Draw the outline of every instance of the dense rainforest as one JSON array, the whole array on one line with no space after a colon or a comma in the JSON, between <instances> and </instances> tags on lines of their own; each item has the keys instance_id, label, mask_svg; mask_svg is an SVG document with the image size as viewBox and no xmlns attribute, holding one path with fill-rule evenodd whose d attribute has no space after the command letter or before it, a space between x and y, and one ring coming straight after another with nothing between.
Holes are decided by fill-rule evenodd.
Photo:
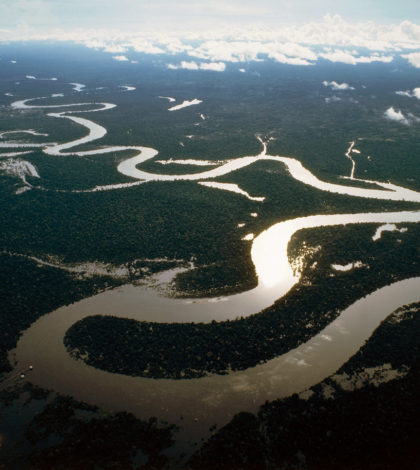
<instances>
[{"instance_id":1,"label":"dense rainforest","mask_svg":"<svg viewBox=\"0 0 420 470\"><path fill-rule=\"evenodd\" d=\"M418 86L418 71L400 59L389 63L349 65L322 61L314 67L298 67L267 61L229 65L224 73L167 69L167 60L188 60L188 56L153 58L139 54L137 65L105 60L101 51L65 44L0 44L0 132L30 129L46 135L2 134L0 140L42 145L16 159L6 153L15 149L0 148L0 468L140 468L145 470L169 468L249 470L305 468L309 470L415 468L418 443L419 304L407 306L390 315L358 353L330 377L303 394L263 404L257 414L240 413L223 429L212 428L213 437L201 445L196 442L194 456L181 455L176 446L177 428L146 413L140 420L129 413L106 410L30 385L30 374L23 378L15 371L13 351L22 333L39 318L63 306L125 284L151 283L152 275L173 268L184 268L165 293L170 296L199 298L229 295L253 288L257 281L246 234L259 234L276 222L307 215L412 210L419 210L419 204L356 198L320 191L292 179L283 165L265 160L218 178L217 182L234 183L254 197L266 197L262 203L231 192L204 187L192 181L153 182L116 190L88 192L97 186L136 181L116 171L119 163L134 154L131 150L91 156L52 156L41 152L44 143L67 142L86 135L87 130L72 121L47 116L51 109L12 109L11 102L44 96L31 104L93 103L79 110L95 109L103 101L118 105L108 111L73 115L91 119L108 130L101 140L82 145L78 150L92 150L104 145L141 145L157 149L159 155L139 167L152 173L193 173L215 167L158 163L175 159L196 159L217 163L262 152L258 136L268 143L268 154L295 157L320 179L338 184L375 188L375 182L349 180L352 162L345 154L354 140L355 177L393 183L420 191L420 175L418 171L420 102L416 98L395 94ZM99 315L75 323L63 339L72 357L111 372L155 378L187 379L245 369L274 358L310 339L356 300L382 286L420 273L419 228L414 224L398 224L398 232L384 232L378 241L371 240L379 224L367 224L299 231L289 245L289 260L301 274L300 282L283 298L250 317L204 324L150 323ZM410 125L385 119L384 112L392 106L411 116ZM197 98L203 102L173 113L163 96L175 97L176 103ZM14 160L33 165L40 178L9 170ZM351 90L331 90L323 81L349 82ZM58 76L58 80L29 80L28 76ZM87 86L79 93L70 85L77 80ZM332 266L354 263L350 271L339 271ZM129 83L135 90L123 91Z\"/></svg>"}]
</instances>

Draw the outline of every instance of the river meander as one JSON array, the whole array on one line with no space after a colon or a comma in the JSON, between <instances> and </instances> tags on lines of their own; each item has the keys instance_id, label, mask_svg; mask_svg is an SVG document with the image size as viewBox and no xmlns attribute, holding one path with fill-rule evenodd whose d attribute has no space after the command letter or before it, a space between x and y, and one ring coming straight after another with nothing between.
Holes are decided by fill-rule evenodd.
<instances>
[{"instance_id":1,"label":"river meander","mask_svg":"<svg viewBox=\"0 0 420 470\"><path fill-rule=\"evenodd\" d=\"M42 317L23 333L13 354L17 370L24 370L31 364L34 368L27 378L33 383L109 409L130 411L140 417L156 416L161 419L181 426L180 441L191 442L207 436L209 427L214 424L225 425L238 411L256 411L263 402L303 391L333 373L360 348L386 316L401 305L420 300L420 277L407 279L382 288L356 302L341 313L338 318L307 342L283 355L247 370L186 380L152 379L108 373L71 358L64 347L63 338L67 330L76 322L90 315L101 314L152 322L205 322L226 320L257 313L287 293L299 280L299 273L294 273L287 256L288 244L293 234L302 229L359 223L420 223L420 211L322 215L314 215L276 223L258 235L252 242L251 255L258 278L258 286L250 291L225 297L198 301L166 297L154 287L128 285L108 291L61 308ZM88 135L74 141L60 144L51 143L43 148L48 155L89 155L133 149L138 151L138 155L121 162L117 168L120 172L143 182L158 180L191 180L198 181L224 175L262 159L273 160L286 167L293 178L320 190L357 197L420 202L420 193L393 184L373 181L383 189L370 189L328 183L320 180L294 158L268 155L265 142L261 154L228 161L206 172L183 175L150 174L137 168L139 164L156 156L158 151L144 147L109 146L87 151L73 151L74 147L99 139L105 135L106 129L86 119L68 115L79 111L64 111L48 115L57 118L67 118L89 130ZM26 100L13 103L16 109L52 106L28 106ZM104 102L101 108L83 112L103 111L114 106ZM136 183L104 186L104 190L115 189ZM88 103L76 104L67 106L80 106ZM7 148L7 142L0 145Z\"/></svg>"}]
</instances>

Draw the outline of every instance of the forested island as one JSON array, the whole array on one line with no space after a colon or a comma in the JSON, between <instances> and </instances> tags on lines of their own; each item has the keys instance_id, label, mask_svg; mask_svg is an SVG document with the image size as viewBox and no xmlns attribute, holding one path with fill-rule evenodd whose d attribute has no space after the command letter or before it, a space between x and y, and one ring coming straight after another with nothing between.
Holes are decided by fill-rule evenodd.
<instances>
[{"instance_id":1,"label":"forested island","mask_svg":"<svg viewBox=\"0 0 420 470\"><path fill-rule=\"evenodd\" d=\"M381 287L395 281L420 274L420 254L415 242L420 234L416 224L405 224L407 232L396 232L384 233L379 241L372 241L375 225L354 225L344 227L326 227L298 232L293 240L289 252L292 260L303 254L302 281L284 297L262 312L247 318L241 318L233 321L204 323L151 323L113 317L91 316L76 323L68 330L64 342L73 357L84 360L88 364L111 372L155 378L193 378L213 373L226 374L230 370L243 370L273 358L290 350L312 337L337 317L339 313L356 300ZM346 271L335 271L332 266L356 263L361 260L362 266ZM398 242L403 236L404 243Z\"/></svg>"},{"instance_id":2,"label":"forested island","mask_svg":"<svg viewBox=\"0 0 420 470\"><path fill-rule=\"evenodd\" d=\"M415 466L417 451L419 365L420 352L417 339L420 332L420 303L400 307L388 317L359 351L331 377L304 393L262 405L257 415L241 412L226 426L219 430L213 429L214 436L207 442L186 462L176 464L178 469L242 469L246 470L269 469L287 465L293 467L304 465L308 470L343 468L368 470ZM176 434L176 428L155 421L143 422L126 413L105 413L96 407L26 385L22 390L2 395L2 415L17 400L36 401L41 404L40 410L26 426L25 438L35 446L28 458L34 468L57 468L65 462L68 469L88 468L95 463L107 468L167 469L168 458L160 452L171 445ZM55 441L52 445L47 439L53 435ZM118 445L109 446L109 439Z\"/></svg>"},{"instance_id":3,"label":"forested island","mask_svg":"<svg viewBox=\"0 0 420 470\"><path fill-rule=\"evenodd\" d=\"M406 468L415 468L418 460L418 430L420 402L418 393L420 353L418 339L420 324L420 304L416 303L399 309L388 317L356 355L345 364L332 376L303 394L264 404L257 415L246 413L239 414L226 426L218 431L188 462L186 469L241 469L250 470L279 468L305 468L309 470L334 469L359 469L364 470Z\"/></svg>"},{"instance_id":4,"label":"forested island","mask_svg":"<svg viewBox=\"0 0 420 470\"><path fill-rule=\"evenodd\" d=\"M102 395L99 381L90 397L78 399L53 387L31 385L44 377L32 360L43 346L41 341L30 343L22 363L18 351L26 334L38 321L99 294L118 294L118 288L151 289L172 301L198 303L213 299L221 310L230 308L223 298L252 290L259 282L251 254L252 240L277 223L314 215L356 214L419 211L417 199L385 200L396 189L420 191L418 165L420 104L414 91L418 84L418 70L401 57L389 62L348 64L323 61L306 68L269 59L229 64L224 72L168 68L168 63L185 61L188 55L135 55L131 61L104 60L103 51L73 44L0 44L2 75L0 79L0 306L0 469L177 469L269 470L278 469L332 470L416 468L419 413L419 303L407 305L392 313L335 373L308 390L282 399L256 402L252 413L247 410L209 426L178 408L173 422L164 421L165 401L152 412L146 405L131 414L127 400L111 406ZM112 378L117 385L124 380L185 385L261 366L307 342L335 320L349 305L384 286L420 276L419 223L400 222L384 228L381 223L346 224L299 230L290 240L287 260L300 278L287 294L259 312L225 321L186 323L133 320L121 310L116 317L99 312L74 323L58 340L67 360L77 368ZM343 187L382 191L383 200L336 193L298 179L283 162L258 158L266 150L268 155L294 159L319 180ZM129 145L155 149L158 154L133 168L154 175L155 180L137 179L117 169L137 153ZM253 159L249 165L199 182L189 178L245 157ZM94 134L86 122L104 130L102 137L77 145L71 142ZM239 193L198 184L209 180L238 186ZM170 113L171 99L177 104L195 99L196 104ZM159 180L159 176L185 175L184 181ZM169 286L156 280L176 271ZM229 414L229 404L220 400L221 413ZM66 143L70 146L62 154L51 151ZM192 438L179 438L189 425ZM392 109L397 119L388 119L386 112ZM141 296L136 300L139 312L143 308ZM66 386L75 379L68 374Z\"/></svg>"}]
</instances>

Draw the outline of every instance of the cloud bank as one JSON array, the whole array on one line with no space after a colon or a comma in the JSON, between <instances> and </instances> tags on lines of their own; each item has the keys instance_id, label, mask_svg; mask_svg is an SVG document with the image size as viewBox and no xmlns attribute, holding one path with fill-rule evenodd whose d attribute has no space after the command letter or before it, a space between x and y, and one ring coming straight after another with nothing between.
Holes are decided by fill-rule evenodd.
<instances>
[{"instance_id":1,"label":"cloud bank","mask_svg":"<svg viewBox=\"0 0 420 470\"><path fill-rule=\"evenodd\" d=\"M375 63L391 63L397 54L407 60L412 66L420 68L420 26L410 21L404 21L398 24L377 24L371 21L365 22L348 22L338 15L327 15L320 21L306 23L298 26L281 24L276 28L265 26L245 28L227 27L179 30L166 28L165 30L139 28L136 32L113 29L84 29L72 30L54 29L34 30L27 26L10 29L0 29L0 42L39 40L70 41L112 54L115 60L134 62L129 55L133 53L172 55L182 54L192 58L178 64L168 61L172 68L182 68L194 70L224 71L227 63L243 63L253 61L271 60L280 63L303 66L314 65L319 59L351 65Z\"/></svg>"},{"instance_id":2,"label":"cloud bank","mask_svg":"<svg viewBox=\"0 0 420 470\"><path fill-rule=\"evenodd\" d=\"M333 62L340 62L352 65L363 63L367 63L378 62L388 63L392 61L394 56L390 55L380 55L377 52L369 56L357 56L350 52L343 50L335 49L334 51L330 51L322 53L318 56L324 59Z\"/></svg>"},{"instance_id":3,"label":"cloud bank","mask_svg":"<svg viewBox=\"0 0 420 470\"><path fill-rule=\"evenodd\" d=\"M420 52L412 52L414 53L405 54L400 56L408 60L410 64L417 68L420 68Z\"/></svg>"}]
</instances>

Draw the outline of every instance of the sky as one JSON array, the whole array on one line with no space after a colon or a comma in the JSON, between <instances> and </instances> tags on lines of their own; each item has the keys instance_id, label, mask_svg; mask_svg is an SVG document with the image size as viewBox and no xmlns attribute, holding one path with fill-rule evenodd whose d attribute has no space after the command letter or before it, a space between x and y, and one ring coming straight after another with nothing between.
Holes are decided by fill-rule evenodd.
<instances>
[{"instance_id":1,"label":"sky","mask_svg":"<svg viewBox=\"0 0 420 470\"><path fill-rule=\"evenodd\" d=\"M268 26L272 28L287 25L302 25L308 22L319 21L327 14L337 14L350 22L359 22L372 21L379 24L397 23L406 20L420 24L420 9L416 0L351 0L228 0L201 0L197 1L185 0L0 0L0 28L8 30L49 32L54 29L69 31L77 28L100 29L110 28L126 31L153 30L199 30L203 28Z\"/></svg>"},{"instance_id":2,"label":"sky","mask_svg":"<svg viewBox=\"0 0 420 470\"><path fill-rule=\"evenodd\" d=\"M420 9L415 0L310 0L54 0L0 0L0 42L31 40L70 41L111 54L114 60L126 63L137 63L135 53L176 55L183 54L184 58L168 63L168 68L224 72L227 63L244 62L268 59L287 64L301 66L314 65L319 60L326 60L354 65L375 62L391 63L397 54L415 67L420 68Z\"/></svg>"}]
</instances>

